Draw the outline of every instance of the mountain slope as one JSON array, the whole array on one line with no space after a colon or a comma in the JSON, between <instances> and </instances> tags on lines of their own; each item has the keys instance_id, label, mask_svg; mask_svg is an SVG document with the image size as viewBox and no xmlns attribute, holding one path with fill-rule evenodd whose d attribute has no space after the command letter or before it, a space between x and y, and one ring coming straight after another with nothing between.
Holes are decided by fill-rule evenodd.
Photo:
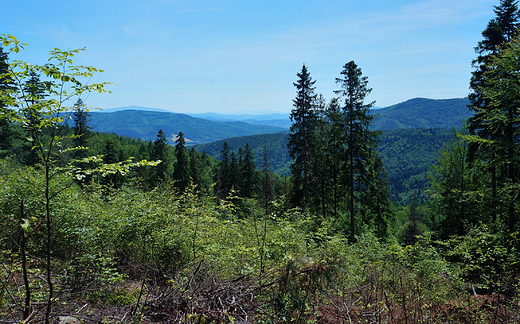
<instances>
[{"instance_id":1,"label":"mountain slope","mask_svg":"<svg viewBox=\"0 0 520 324\"><path fill-rule=\"evenodd\" d=\"M377 118L371 129L382 130L416 128L444 128L451 129L452 125L459 126L463 120L469 118L472 114L467 107L470 101L466 98L442 99L415 98L384 108L372 109L372 113L377 114ZM271 133L289 128L291 123L288 114L267 112L263 114L236 114L238 115L212 113L184 114L196 118L216 122L245 122L253 125L274 126L265 131L261 128L252 128L243 133L243 126L235 125L226 132L218 134L215 128L210 127L215 136L211 135L207 136L203 135L206 131L205 127L210 124L202 123L203 129L191 129L192 133L201 134L193 136L195 142L208 142L229 137L266 133ZM131 110L136 114L141 114L141 118L149 116L141 113L154 111L172 115L181 120L183 114L174 113L159 109L134 106L123 107L108 109L91 114L103 113L103 120L110 120L114 117L107 117L108 113L120 112ZM125 125L125 128L135 130L124 135L149 139L154 139L158 129L152 131L140 129L140 125ZM115 128L111 125L101 124L98 130L103 131ZM185 133L185 129L176 127L174 131L178 134L178 129ZM149 127L150 121L143 120L145 126ZM152 122L160 121L164 116L157 118ZM119 115L115 118L125 122ZM234 130L242 128L238 133ZM119 130L111 130L119 134ZM167 119L174 118L170 115ZM150 114L152 118L157 117ZM96 121L101 120L96 117Z\"/></svg>"},{"instance_id":2,"label":"mountain slope","mask_svg":"<svg viewBox=\"0 0 520 324\"><path fill-rule=\"evenodd\" d=\"M377 150L379 151L385 167L388 172L391 190L391 199L396 202L408 203L414 194L419 201L424 201L426 198L424 190L428 183L428 171L431 165L436 162L438 154L444 143L453 138L453 131L449 129L401 129L395 130L383 131ZM290 175L289 166L291 162L287 147L289 131L280 133L231 138L210 143L195 146L195 150L206 153L216 158L220 158L220 152L225 140L228 144L231 150L237 152L239 147L244 147L246 143L249 143L254 154L256 164L261 166L262 162L264 144L267 147L270 165L273 172L283 175Z\"/></svg>"},{"instance_id":3,"label":"mountain slope","mask_svg":"<svg viewBox=\"0 0 520 324\"><path fill-rule=\"evenodd\" d=\"M231 137L259 134L275 133L283 130L283 128L268 126L254 125L243 122L216 122L181 114L166 112L145 111L133 110L127 110L107 113L95 112L90 112L91 118L90 125L97 131L110 133L147 140L154 140L159 130L162 129L172 145L173 141L171 139L181 131L183 132L188 144L192 144L212 142Z\"/></svg>"},{"instance_id":4,"label":"mountain slope","mask_svg":"<svg viewBox=\"0 0 520 324\"><path fill-rule=\"evenodd\" d=\"M370 111L378 116L371 129L380 130L403 129L418 128L440 128L451 129L451 127L460 125L464 119L467 119L474 114L467 107L470 101L466 98L442 99L415 98L384 108L373 109ZM252 124L276 126L288 129L291 124L288 114L244 115L224 115L212 113L204 114L189 114L193 116L218 121L244 121Z\"/></svg>"},{"instance_id":5,"label":"mountain slope","mask_svg":"<svg viewBox=\"0 0 520 324\"><path fill-rule=\"evenodd\" d=\"M454 125L459 126L463 120L468 118L473 115L466 106L470 103L468 98L439 99L414 98L401 103L384 108L371 111L379 116L372 125L372 129L381 130L420 128L440 128L451 129Z\"/></svg>"}]
</instances>

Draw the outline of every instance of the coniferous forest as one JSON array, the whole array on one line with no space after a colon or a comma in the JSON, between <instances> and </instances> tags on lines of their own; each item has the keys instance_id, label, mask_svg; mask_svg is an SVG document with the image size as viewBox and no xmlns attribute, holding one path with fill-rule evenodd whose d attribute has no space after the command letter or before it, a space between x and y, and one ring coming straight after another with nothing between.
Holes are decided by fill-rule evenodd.
<instances>
[{"instance_id":1,"label":"coniferous forest","mask_svg":"<svg viewBox=\"0 0 520 324\"><path fill-rule=\"evenodd\" d=\"M262 135L263 145L253 144L254 136L218 142L218 159L186 144L185 133L179 132L173 140L159 128L155 139L147 141L94 131L89 120L88 93L103 93L108 83L89 84L90 77L102 71L90 66L76 65L74 60L83 50L52 50L47 65L37 65L17 60L17 55L26 45L12 35L0 36L0 323L268 323L520 323L520 37L520 11L516 0L500 0L475 50L469 96L471 117L454 130L420 129L381 132L373 129L378 114L371 113L369 78L353 60L338 68L335 96L328 101L318 92L310 68L305 64L296 72L289 133ZM444 139L426 176L417 170L429 153L405 154L404 146L414 148L425 135Z\"/></svg>"}]
</instances>

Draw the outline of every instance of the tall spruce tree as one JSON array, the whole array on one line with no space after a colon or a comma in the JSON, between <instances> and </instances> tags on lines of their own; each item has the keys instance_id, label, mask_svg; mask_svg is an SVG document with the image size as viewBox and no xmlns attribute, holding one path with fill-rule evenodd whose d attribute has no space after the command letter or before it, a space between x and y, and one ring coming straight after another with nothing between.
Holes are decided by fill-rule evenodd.
<instances>
[{"instance_id":1,"label":"tall spruce tree","mask_svg":"<svg viewBox=\"0 0 520 324\"><path fill-rule=\"evenodd\" d=\"M494 7L494 11L496 15L488 24L485 30L482 32L483 40L475 47L475 51L478 55L476 59L471 62L474 68L470 82L470 90L469 98L471 102L469 108L476 113L468 121L469 129L471 133L476 135L483 139L493 140L497 139L493 133L488 127L486 117L487 111L490 107L490 101L483 96L483 90L492 85L484 75L490 70L489 64L493 55L498 53L502 45L511 42L519 27L520 13L518 6L518 2L514 0L501 0L499 5ZM492 163L488 163L488 169L490 174L491 196L491 203L494 217L499 214L497 196L498 189L507 177L507 173L500 168L502 167ZM485 160L489 161L497 159L496 153L489 149L489 145L483 145L483 142L472 142L469 148L469 152L470 160Z\"/></svg>"},{"instance_id":2,"label":"tall spruce tree","mask_svg":"<svg viewBox=\"0 0 520 324\"><path fill-rule=\"evenodd\" d=\"M354 238L356 226L355 225L356 214L359 208L356 208L356 202L360 202L360 192L366 190L367 186L365 179L367 179L368 168L367 167L371 156L371 152L375 149L379 133L368 129L375 117L374 115L369 115L369 109L373 106L375 102L365 104L364 100L370 93L372 89L368 87L368 78L362 75L361 68L360 70L353 60L345 64L341 72L342 78L336 78L336 82L342 89L334 92L343 99L342 116L344 126L342 142L345 146L343 162L343 183L347 186L349 221L349 235L352 240Z\"/></svg>"},{"instance_id":3,"label":"tall spruce tree","mask_svg":"<svg viewBox=\"0 0 520 324\"><path fill-rule=\"evenodd\" d=\"M104 146L102 151L103 157L103 162L106 164L110 164L117 163L122 161L122 150L119 143L113 138L108 138ZM118 172L114 173L106 174L103 178L101 182L103 184L113 188L119 188L123 185L124 179L122 175Z\"/></svg>"},{"instance_id":4,"label":"tall spruce tree","mask_svg":"<svg viewBox=\"0 0 520 324\"><path fill-rule=\"evenodd\" d=\"M471 93L468 95L471 102L470 108L484 107L486 103L481 94L479 89L483 80L483 75L488 69L488 64L492 55L497 53L501 45L505 43L511 42L519 26L520 14L516 0L501 0L499 6L494 6L494 10L496 17L491 20L484 31L482 32L483 40L479 42L475 48L475 52L479 55L472 62L474 69L470 82Z\"/></svg>"},{"instance_id":5,"label":"tall spruce tree","mask_svg":"<svg viewBox=\"0 0 520 324\"><path fill-rule=\"evenodd\" d=\"M414 195L411 202L410 207L409 219L407 225L405 229L404 237L404 241L405 245L414 245L417 241L417 236L422 234L423 232L422 220L422 216L419 210L417 200L415 195Z\"/></svg>"},{"instance_id":6,"label":"tall spruce tree","mask_svg":"<svg viewBox=\"0 0 520 324\"><path fill-rule=\"evenodd\" d=\"M152 188L164 182L168 182L171 178L171 163L172 161L171 154L167 140L165 134L161 128L158 132L156 139L153 144L152 159L156 161L160 159L161 163L155 167L153 171L154 173L151 180Z\"/></svg>"},{"instance_id":7,"label":"tall spruce tree","mask_svg":"<svg viewBox=\"0 0 520 324\"><path fill-rule=\"evenodd\" d=\"M270 170L269 156L266 143L264 144L262 160L261 171L262 176L261 179L261 189L259 197L264 208L266 219L270 211L269 208L269 203L274 199L275 195L273 187L274 181L272 174Z\"/></svg>"},{"instance_id":8,"label":"tall spruce tree","mask_svg":"<svg viewBox=\"0 0 520 324\"><path fill-rule=\"evenodd\" d=\"M41 116L41 106L46 104L43 101L45 97L45 86L43 82L41 82L39 74L33 70L29 73L30 77L25 83L22 89L22 93L24 100L28 103L28 107L23 111L26 118L26 124L24 128L26 132L27 138L33 138L37 135L35 133L40 131L41 127L44 123L44 119ZM22 160L25 165L34 165L40 162L40 158L36 150L33 149L33 141L31 140L24 143L23 148L24 152Z\"/></svg>"},{"instance_id":9,"label":"tall spruce tree","mask_svg":"<svg viewBox=\"0 0 520 324\"><path fill-rule=\"evenodd\" d=\"M72 118L74 123L73 129L74 131L74 135L79 137L74 138L74 146L78 146L85 147L87 146L87 142L91 128L88 123L89 121L89 116L90 116L86 110L86 106L84 102L81 98L79 98L74 105L73 109L74 109Z\"/></svg>"},{"instance_id":10,"label":"tall spruce tree","mask_svg":"<svg viewBox=\"0 0 520 324\"><path fill-rule=\"evenodd\" d=\"M342 192L343 187L341 183L340 174L345 148L343 141L344 136L343 131L344 125L343 120L343 116L340 104L339 98L332 98L329 103L324 113L324 117L327 124L326 129L326 139L325 154L324 158L326 161L331 189L330 198L333 218L337 219L338 215L338 208L341 200L340 196Z\"/></svg>"},{"instance_id":11,"label":"tall spruce tree","mask_svg":"<svg viewBox=\"0 0 520 324\"><path fill-rule=\"evenodd\" d=\"M233 189L239 192L239 195L241 190L240 183L240 168L239 159L237 155L234 151L230 151L230 161L229 186L230 190Z\"/></svg>"},{"instance_id":12,"label":"tall spruce tree","mask_svg":"<svg viewBox=\"0 0 520 324\"><path fill-rule=\"evenodd\" d=\"M192 181L197 190L200 190L203 184L202 181L202 164L201 159L198 152L197 153L193 147L189 150L188 154L190 165L189 164L190 176Z\"/></svg>"},{"instance_id":13,"label":"tall spruce tree","mask_svg":"<svg viewBox=\"0 0 520 324\"><path fill-rule=\"evenodd\" d=\"M216 176L216 184L215 188L218 196L221 199L225 199L228 195L232 187L232 165L230 148L226 140L222 148L220 156L220 161L218 165L218 170Z\"/></svg>"},{"instance_id":14,"label":"tall spruce tree","mask_svg":"<svg viewBox=\"0 0 520 324\"><path fill-rule=\"evenodd\" d=\"M251 198L257 190L256 189L256 184L258 179L257 174L256 165L254 161L254 156L250 144L246 143L243 150L240 151L239 162L240 180L239 178L240 186L240 192L241 196L247 198Z\"/></svg>"},{"instance_id":15,"label":"tall spruce tree","mask_svg":"<svg viewBox=\"0 0 520 324\"><path fill-rule=\"evenodd\" d=\"M314 141L314 147L313 154L315 158L312 166L313 184L311 187L311 210L317 215L321 214L322 219L326 218L328 206L330 189L330 171L328 168L327 148L329 143L328 130L328 125L325 114L326 108L325 98L321 94L317 96L315 107L315 115L313 128L315 134L313 139Z\"/></svg>"},{"instance_id":16,"label":"tall spruce tree","mask_svg":"<svg viewBox=\"0 0 520 324\"><path fill-rule=\"evenodd\" d=\"M72 128L75 136L72 139L72 146L76 149L71 152L71 157L74 159L79 160L89 156L88 147L88 140L91 134L90 131L89 121L88 117L90 116L86 110L86 106L82 99L79 97L73 107L72 118L74 124ZM89 162L76 162L75 165L84 170L86 170L92 167ZM92 175L85 175L85 177L76 181L82 184L89 183L92 179Z\"/></svg>"},{"instance_id":17,"label":"tall spruce tree","mask_svg":"<svg viewBox=\"0 0 520 324\"><path fill-rule=\"evenodd\" d=\"M490 136L473 138L473 141L479 145L479 149L490 153L488 163L492 166L499 169L502 177L498 178L500 187L502 205L506 205L505 216L508 229L511 233L517 230L518 218L516 198L520 193L518 187L520 180L519 174L520 170L520 80L519 76L520 72L520 38L517 38L501 47L498 53L492 56L483 77L483 82L478 89L482 97L487 103L486 107L476 109L483 119L482 124Z\"/></svg>"},{"instance_id":18,"label":"tall spruce tree","mask_svg":"<svg viewBox=\"0 0 520 324\"><path fill-rule=\"evenodd\" d=\"M178 188L182 193L190 184L191 178L190 180L189 158L187 148L185 147L185 143L184 134L180 131L176 139L175 154L176 160L174 164L174 168L172 178L173 181L175 181L174 186Z\"/></svg>"},{"instance_id":19,"label":"tall spruce tree","mask_svg":"<svg viewBox=\"0 0 520 324\"><path fill-rule=\"evenodd\" d=\"M290 167L293 179L293 193L292 202L294 206L300 206L306 209L309 204L312 179L312 172L314 160L314 133L315 105L316 97L314 85L316 81L312 79L307 68L304 63L301 72L297 73L298 80L294 85L297 90L297 94L293 102L294 107L291 112L290 117L292 124L290 128L289 140L287 145L293 162Z\"/></svg>"},{"instance_id":20,"label":"tall spruce tree","mask_svg":"<svg viewBox=\"0 0 520 324\"><path fill-rule=\"evenodd\" d=\"M387 236L387 230L389 221L393 213L391 209L390 195L388 173L385 168L381 158L377 150L371 150L370 157L367 161L367 168L366 185L361 197L362 207L364 210L364 221L369 227L373 228L378 237L383 238Z\"/></svg>"}]
</instances>

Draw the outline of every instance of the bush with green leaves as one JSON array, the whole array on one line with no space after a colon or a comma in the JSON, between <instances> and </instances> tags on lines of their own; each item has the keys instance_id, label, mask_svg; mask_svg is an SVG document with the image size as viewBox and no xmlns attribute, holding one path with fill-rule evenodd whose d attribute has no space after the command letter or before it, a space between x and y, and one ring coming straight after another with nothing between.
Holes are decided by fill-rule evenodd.
<instances>
[{"instance_id":1,"label":"bush with green leaves","mask_svg":"<svg viewBox=\"0 0 520 324\"><path fill-rule=\"evenodd\" d=\"M44 259L45 255L45 245L46 237L43 214L45 214L45 202L40 190L45 180L40 170L31 167L19 166L7 160L0 160L0 166L3 170L0 179L0 212L3 216L0 221L2 235L0 240L1 248L15 251L19 250L22 228L29 237L27 248L32 256ZM79 214L77 202L80 196L79 189L72 185L65 176L54 176L49 184L49 192L57 198L51 202L52 215L56 223L52 233L61 239L54 241L53 257L60 259L66 259L78 250L82 250L74 229L77 223L83 221L76 216ZM20 207L23 201L24 208L24 219L20 213Z\"/></svg>"},{"instance_id":2,"label":"bush with green leaves","mask_svg":"<svg viewBox=\"0 0 520 324\"><path fill-rule=\"evenodd\" d=\"M455 236L445 242L440 242L443 252L448 260L453 263L460 266L462 278L472 287L471 289L480 293L498 292L512 295L516 292L516 287L520 279L520 275L518 271L520 263L520 237L518 233L507 234L497 233L489 226L482 225L482 226L471 229L467 235L463 236Z\"/></svg>"}]
</instances>

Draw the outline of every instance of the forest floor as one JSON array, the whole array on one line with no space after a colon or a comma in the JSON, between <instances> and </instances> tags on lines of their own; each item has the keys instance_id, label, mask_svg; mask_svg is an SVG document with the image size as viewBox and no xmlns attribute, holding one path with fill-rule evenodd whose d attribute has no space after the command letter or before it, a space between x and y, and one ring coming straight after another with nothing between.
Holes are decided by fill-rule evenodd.
<instances>
[{"instance_id":1,"label":"forest floor","mask_svg":"<svg viewBox=\"0 0 520 324\"><path fill-rule=\"evenodd\" d=\"M181 285L172 280L132 279L128 277L122 281L105 285L99 283L87 284L75 291L70 290L70 286L57 282L57 292L50 323L59 323L58 318L64 316L74 317L81 323L287 323L387 323L391 324L404 323L520 323L520 307L517 300L508 296L497 294L480 295L470 292L457 299L435 301L421 296L412 297L414 292L405 291L399 296L367 282L365 289L355 289L348 291L339 291L320 282L327 269L320 266L301 268L291 272L280 269L274 269L259 276L242 275L232 279L224 280L206 272L202 260ZM6 297L4 293L4 305L0 309L0 323L43 323L46 302L34 302L30 318L24 322L20 303L9 303L7 299L16 300L15 296ZM290 291L292 278L298 282L300 291Z\"/></svg>"}]
</instances>

